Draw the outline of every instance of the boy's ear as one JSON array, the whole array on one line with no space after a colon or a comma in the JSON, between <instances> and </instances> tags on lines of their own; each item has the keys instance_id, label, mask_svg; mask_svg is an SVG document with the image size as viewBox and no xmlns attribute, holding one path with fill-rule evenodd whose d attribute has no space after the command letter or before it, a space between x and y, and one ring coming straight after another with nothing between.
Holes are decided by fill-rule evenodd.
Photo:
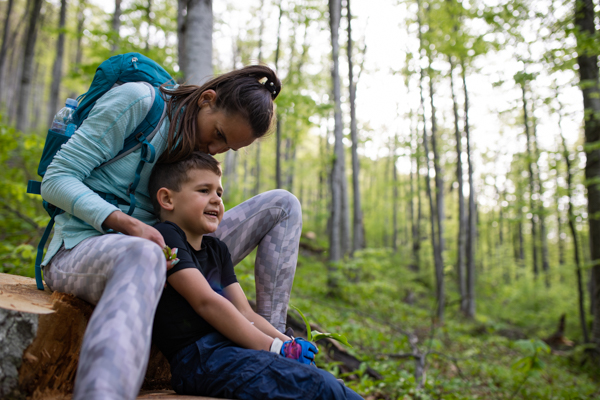
<instances>
[{"instance_id":1,"label":"boy's ear","mask_svg":"<svg viewBox=\"0 0 600 400\"><path fill-rule=\"evenodd\" d=\"M158 190L156 195L158 203L162 209L169 211L172 211L174 207L173 204L173 200L172 195L170 190L164 187L163 187Z\"/></svg>"}]
</instances>

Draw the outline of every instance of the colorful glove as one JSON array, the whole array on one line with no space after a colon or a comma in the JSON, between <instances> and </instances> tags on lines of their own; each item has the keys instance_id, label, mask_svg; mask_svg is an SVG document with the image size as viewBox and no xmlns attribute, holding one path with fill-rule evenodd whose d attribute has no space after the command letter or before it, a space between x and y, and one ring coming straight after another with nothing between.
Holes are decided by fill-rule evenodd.
<instances>
[{"instance_id":1,"label":"colorful glove","mask_svg":"<svg viewBox=\"0 0 600 400\"><path fill-rule=\"evenodd\" d=\"M315 345L301 338L296 338L282 343L279 351L276 351L281 342L279 339L275 339L270 351L277 352L284 357L296 360L303 364L314 365L314 357L319 351Z\"/></svg>"}]
</instances>

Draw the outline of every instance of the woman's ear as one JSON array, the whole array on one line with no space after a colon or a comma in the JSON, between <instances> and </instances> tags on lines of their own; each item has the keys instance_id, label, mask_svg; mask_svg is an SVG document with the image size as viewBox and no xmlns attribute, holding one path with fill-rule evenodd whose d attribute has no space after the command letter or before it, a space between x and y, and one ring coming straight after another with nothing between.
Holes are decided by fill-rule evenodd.
<instances>
[{"instance_id":1,"label":"woman's ear","mask_svg":"<svg viewBox=\"0 0 600 400\"><path fill-rule=\"evenodd\" d=\"M163 187L158 190L156 195L158 203L162 209L168 211L172 211L174 207L172 194L170 190L164 187Z\"/></svg>"},{"instance_id":2,"label":"woman's ear","mask_svg":"<svg viewBox=\"0 0 600 400\"><path fill-rule=\"evenodd\" d=\"M198 105L200 108L205 104L209 104L210 108L213 108L215 101L217 96L215 91L211 89L208 89L201 94L198 100Z\"/></svg>"}]
</instances>

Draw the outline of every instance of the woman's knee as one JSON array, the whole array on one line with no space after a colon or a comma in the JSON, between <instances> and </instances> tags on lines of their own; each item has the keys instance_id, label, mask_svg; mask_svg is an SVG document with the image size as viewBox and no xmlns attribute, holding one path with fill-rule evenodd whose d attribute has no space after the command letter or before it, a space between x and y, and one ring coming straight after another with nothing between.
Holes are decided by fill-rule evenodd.
<instances>
[{"instance_id":1,"label":"woman's knee","mask_svg":"<svg viewBox=\"0 0 600 400\"><path fill-rule=\"evenodd\" d=\"M302 211L300 202L295 195L288 191L283 189L275 189L265 193L271 195L276 204L282 207L288 215L293 216L297 216L301 221L302 215Z\"/></svg>"},{"instance_id":2,"label":"woman's knee","mask_svg":"<svg viewBox=\"0 0 600 400\"><path fill-rule=\"evenodd\" d=\"M117 268L129 269L138 266L143 270L143 275L150 275L155 277L159 281L164 281L166 274L166 260L162 249L155 243L149 240L137 237L129 236L124 236L122 240L119 244L120 249L119 260Z\"/></svg>"}]
</instances>

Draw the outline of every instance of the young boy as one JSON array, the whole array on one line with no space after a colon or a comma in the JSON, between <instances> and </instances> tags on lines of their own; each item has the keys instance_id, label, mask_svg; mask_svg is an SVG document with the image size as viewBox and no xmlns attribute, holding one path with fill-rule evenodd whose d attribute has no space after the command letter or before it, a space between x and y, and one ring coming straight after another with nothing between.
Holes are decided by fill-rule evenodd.
<instances>
[{"instance_id":1,"label":"young boy","mask_svg":"<svg viewBox=\"0 0 600 400\"><path fill-rule=\"evenodd\" d=\"M178 394L211 396L238 399L362 399L357 394L336 380L332 374L314 367L314 355L319 351L313 344L301 339L291 339L280 332L252 310L236 278L228 249L219 239L203 235L216 231L224 213L219 163L210 155L197 152L181 162L170 164L156 164L150 178L149 191L155 210L162 221L154 227L163 235L165 242L178 255L167 275L167 283L157 308L153 329L153 341L170 361L173 387Z\"/></svg>"}]
</instances>

